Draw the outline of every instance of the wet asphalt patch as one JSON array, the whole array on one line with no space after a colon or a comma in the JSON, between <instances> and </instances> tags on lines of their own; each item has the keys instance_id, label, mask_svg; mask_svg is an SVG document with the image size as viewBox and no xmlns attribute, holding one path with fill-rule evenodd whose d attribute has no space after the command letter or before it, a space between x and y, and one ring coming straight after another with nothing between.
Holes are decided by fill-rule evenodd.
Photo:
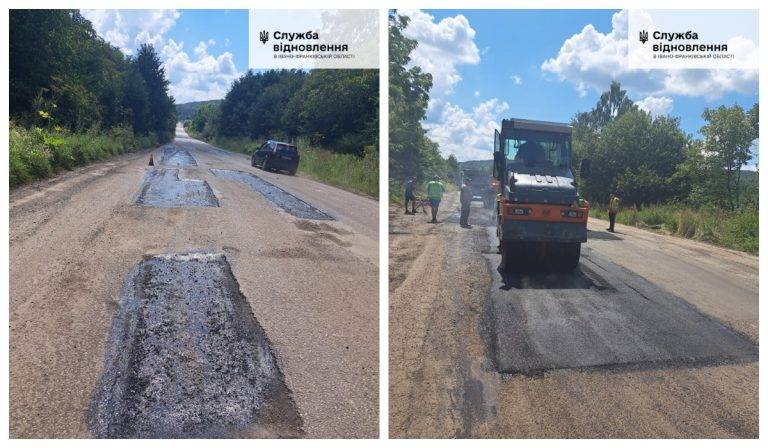
<instances>
[{"instance_id":1,"label":"wet asphalt patch","mask_svg":"<svg viewBox=\"0 0 768 448\"><path fill-rule=\"evenodd\" d=\"M237 437L256 433L277 436L300 436L302 422L264 331L254 316L223 254L194 252L151 256L137 264L126 279L109 334L104 368L86 415L87 426L93 435L100 438L202 438Z\"/></svg>"},{"instance_id":2,"label":"wet asphalt patch","mask_svg":"<svg viewBox=\"0 0 768 448\"><path fill-rule=\"evenodd\" d=\"M607 260L588 248L584 248L579 269L569 274L543 275L519 274L520 278L504 281L497 270L499 255L486 254L493 272L493 282L490 290L492 342L490 352L494 353L497 369L504 373L537 374L555 369L572 368L618 368L622 366L645 367L708 365L713 363L748 362L758 358L758 348L745 337L718 320L702 313L690 304L632 272ZM510 282L516 282L519 287L510 287Z\"/></svg>"},{"instance_id":3,"label":"wet asphalt patch","mask_svg":"<svg viewBox=\"0 0 768 448\"><path fill-rule=\"evenodd\" d=\"M180 177L179 169L168 169L162 168L149 171L146 176L135 201L136 205L142 205L166 208L185 207L219 207L219 202L208 183L204 180L184 179Z\"/></svg>"},{"instance_id":4,"label":"wet asphalt patch","mask_svg":"<svg viewBox=\"0 0 768 448\"><path fill-rule=\"evenodd\" d=\"M594 273L582 266L582 268L566 274L546 271L528 271L512 274L500 273L503 277L503 285L500 289L515 289L519 290L536 289L582 289L587 290L591 288L603 289L607 287L604 283L599 281Z\"/></svg>"},{"instance_id":5,"label":"wet asphalt patch","mask_svg":"<svg viewBox=\"0 0 768 448\"><path fill-rule=\"evenodd\" d=\"M233 170L215 169L209 170L216 176L239 181L244 183L251 187L252 190L260 194L271 203L294 216L302 219L319 220L335 220L335 218L319 209L278 187L251 173Z\"/></svg>"},{"instance_id":6,"label":"wet asphalt patch","mask_svg":"<svg viewBox=\"0 0 768 448\"><path fill-rule=\"evenodd\" d=\"M162 165L171 166L178 166L182 167L191 166L197 166L197 162L191 154L188 151L171 146L163 147L163 152L161 162Z\"/></svg>"}]
</instances>

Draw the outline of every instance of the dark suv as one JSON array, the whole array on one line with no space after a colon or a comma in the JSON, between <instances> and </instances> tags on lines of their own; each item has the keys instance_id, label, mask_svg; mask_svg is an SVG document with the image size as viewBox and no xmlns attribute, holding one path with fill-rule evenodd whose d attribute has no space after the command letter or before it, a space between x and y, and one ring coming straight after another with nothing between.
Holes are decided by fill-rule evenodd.
<instances>
[{"instance_id":1,"label":"dark suv","mask_svg":"<svg viewBox=\"0 0 768 448\"><path fill-rule=\"evenodd\" d=\"M299 153L296 146L286 143L272 140L268 140L253 153L251 162L254 167L258 166L265 170L283 170L292 175L296 173L299 163Z\"/></svg>"}]
</instances>

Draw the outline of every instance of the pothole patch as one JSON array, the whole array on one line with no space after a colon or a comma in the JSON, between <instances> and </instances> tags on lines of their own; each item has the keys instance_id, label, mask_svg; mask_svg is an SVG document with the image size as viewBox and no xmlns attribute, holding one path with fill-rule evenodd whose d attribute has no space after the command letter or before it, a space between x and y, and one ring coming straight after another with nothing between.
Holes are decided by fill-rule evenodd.
<instances>
[{"instance_id":1,"label":"pothole patch","mask_svg":"<svg viewBox=\"0 0 768 448\"><path fill-rule=\"evenodd\" d=\"M195 159L188 151L171 146L168 146L163 149L161 164L168 166L179 166L183 167L190 166L197 166L197 163Z\"/></svg>"},{"instance_id":2,"label":"pothole patch","mask_svg":"<svg viewBox=\"0 0 768 448\"><path fill-rule=\"evenodd\" d=\"M542 277L510 289L495 269L491 294L496 362L499 372L535 374L555 369L572 368L614 368L631 365L637 368L661 368L665 366L708 364L720 362L742 362L757 359L758 348L743 336L715 318L705 315L685 301L641 277L587 250L582 256L580 269L570 274L571 279ZM494 268L498 263L498 255L486 255Z\"/></svg>"},{"instance_id":3,"label":"pothole patch","mask_svg":"<svg viewBox=\"0 0 768 448\"><path fill-rule=\"evenodd\" d=\"M332 216L297 197L251 173L233 170L211 169L211 171L214 175L228 179L235 180L245 183L254 191L260 194L271 203L294 216L302 219L319 220L336 220Z\"/></svg>"},{"instance_id":4,"label":"pothole patch","mask_svg":"<svg viewBox=\"0 0 768 448\"><path fill-rule=\"evenodd\" d=\"M217 253L192 252L151 256L136 265L125 281L109 334L104 368L86 415L87 426L94 436L101 438L229 438L253 435L276 437L300 436L302 421L279 368L267 337L242 293L225 256Z\"/></svg>"},{"instance_id":5,"label":"pothole patch","mask_svg":"<svg viewBox=\"0 0 768 448\"><path fill-rule=\"evenodd\" d=\"M185 207L219 207L219 202L208 183L204 180L182 179L178 169L168 169L162 168L148 172L135 201L136 205L143 205L166 208Z\"/></svg>"}]
</instances>

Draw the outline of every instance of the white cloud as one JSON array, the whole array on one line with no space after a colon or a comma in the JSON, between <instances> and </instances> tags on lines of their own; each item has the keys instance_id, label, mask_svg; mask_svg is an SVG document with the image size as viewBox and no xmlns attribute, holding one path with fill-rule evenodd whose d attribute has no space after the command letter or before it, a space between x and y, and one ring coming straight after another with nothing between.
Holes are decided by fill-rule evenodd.
<instances>
[{"instance_id":1,"label":"white cloud","mask_svg":"<svg viewBox=\"0 0 768 448\"><path fill-rule=\"evenodd\" d=\"M649 113L654 117L666 115L673 109L673 100L669 97L659 97L649 96L639 101L634 102L640 109Z\"/></svg>"},{"instance_id":2,"label":"white cloud","mask_svg":"<svg viewBox=\"0 0 768 448\"><path fill-rule=\"evenodd\" d=\"M207 43L202 41L197 44L194 50L195 55L199 56L203 56L208 53L207 52Z\"/></svg>"},{"instance_id":3,"label":"white cloud","mask_svg":"<svg viewBox=\"0 0 768 448\"><path fill-rule=\"evenodd\" d=\"M207 52L207 43L200 41L194 50L194 58L190 57L183 49L183 43L177 43L171 38L161 51L167 76L171 83L170 92L176 99L177 103L223 98L234 80L242 75L235 66L232 53L225 52L217 56L212 55Z\"/></svg>"},{"instance_id":4,"label":"white cloud","mask_svg":"<svg viewBox=\"0 0 768 448\"><path fill-rule=\"evenodd\" d=\"M682 70L632 70L628 69L627 10L622 10L613 15L611 32L601 33L591 24L586 25L581 32L570 37L564 42L556 56L546 60L541 67L543 71L554 75L560 80L574 83L580 94L585 95L587 91L602 92L615 80L621 82L622 86L630 91L643 96L683 95L704 97L709 100L715 100L727 92L737 92L751 94L757 91L758 75L757 70L696 69Z\"/></svg>"},{"instance_id":5,"label":"white cloud","mask_svg":"<svg viewBox=\"0 0 768 448\"><path fill-rule=\"evenodd\" d=\"M116 10L81 10L81 14L92 23L96 32L106 40L119 48L126 54L132 54L139 45L143 43L161 44L163 40L163 35L172 29L180 16L179 12L175 10Z\"/></svg>"},{"instance_id":6,"label":"white cloud","mask_svg":"<svg viewBox=\"0 0 768 448\"><path fill-rule=\"evenodd\" d=\"M226 52L216 55L210 53L210 47L217 45L214 39L201 40L193 49L191 57L183 48L185 44L166 37L166 34L174 27L181 14L175 10L81 10L82 15L91 21L97 33L106 40L119 48L127 55L131 55L141 43L150 43L155 47L163 62L163 66L170 83L170 92L178 103L222 98L229 89L232 82L242 74L236 70L232 53ZM225 39L225 45L229 46L229 39Z\"/></svg>"},{"instance_id":7,"label":"white cloud","mask_svg":"<svg viewBox=\"0 0 768 448\"><path fill-rule=\"evenodd\" d=\"M399 13L412 19L403 33L406 37L417 40L418 45L411 54L412 64L420 67L422 71L432 74L433 82L424 125L430 139L437 143L443 156L454 155L461 161L476 159L487 159L492 157L493 132L498 126L496 121L498 116L509 108L508 104L495 98L478 104L468 113L459 106L451 103L446 98L452 93L454 87L463 79L457 70L459 65L475 65L480 62L481 54L486 54L491 49L487 46L480 52L474 40L476 34L466 17L460 14L436 22L434 17L420 10L400 10ZM474 90L474 97L479 98L480 90Z\"/></svg>"},{"instance_id":8,"label":"white cloud","mask_svg":"<svg viewBox=\"0 0 768 448\"><path fill-rule=\"evenodd\" d=\"M443 156L454 155L461 161L492 158L494 130L499 128L498 117L509 109L509 104L494 98L476 105L470 112L464 111L460 106L445 102L436 102L431 108L434 121L430 120L424 124L429 138L438 143Z\"/></svg>"},{"instance_id":9,"label":"white cloud","mask_svg":"<svg viewBox=\"0 0 768 448\"><path fill-rule=\"evenodd\" d=\"M401 10L400 14L407 16L411 19L403 33L406 37L418 40L418 45L411 54L412 63L420 67L424 71L433 75L433 87L430 93L434 96L447 95L451 93L454 86L462 79L458 72L456 66L464 64L474 65L480 63L480 53L474 41L475 31L470 25L469 21L462 15L447 17L435 24L434 17L420 10Z\"/></svg>"},{"instance_id":10,"label":"white cloud","mask_svg":"<svg viewBox=\"0 0 768 448\"><path fill-rule=\"evenodd\" d=\"M523 81L521 77L518 75L512 75L511 78L515 85L521 85Z\"/></svg>"}]
</instances>

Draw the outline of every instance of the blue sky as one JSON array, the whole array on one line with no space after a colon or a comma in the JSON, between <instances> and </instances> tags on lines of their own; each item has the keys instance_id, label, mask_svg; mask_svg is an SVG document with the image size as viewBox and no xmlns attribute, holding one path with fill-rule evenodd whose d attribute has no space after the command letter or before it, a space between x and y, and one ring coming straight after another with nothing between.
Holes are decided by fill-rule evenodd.
<instances>
[{"instance_id":1,"label":"blue sky","mask_svg":"<svg viewBox=\"0 0 768 448\"><path fill-rule=\"evenodd\" d=\"M225 95L233 81L247 71L248 59L248 10L82 10L83 15L91 21L99 35L122 50L126 54L133 54L141 43L152 43L160 55L171 84L170 89L177 103L221 98Z\"/></svg>"},{"instance_id":2,"label":"blue sky","mask_svg":"<svg viewBox=\"0 0 768 448\"><path fill-rule=\"evenodd\" d=\"M705 107L739 104L748 109L757 101L757 73L733 70L714 73L710 70L687 70L674 73L662 70L645 73L627 69L621 51L626 48L626 12L614 10L519 10L401 11L402 15L411 15L412 21L405 34L421 43L413 55L414 62L432 74L435 80L430 107L425 123L431 138L439 143L444 154L454 153L461 160L491 157L492 131L504 117L519 117L555 121L569 121L575 113L591 109L612 79L618 80L628 91L631 98L653 114L667 114L681 118L682 129L696 136L703 123L701 114Z\"/></svg>"}]
</instances>

